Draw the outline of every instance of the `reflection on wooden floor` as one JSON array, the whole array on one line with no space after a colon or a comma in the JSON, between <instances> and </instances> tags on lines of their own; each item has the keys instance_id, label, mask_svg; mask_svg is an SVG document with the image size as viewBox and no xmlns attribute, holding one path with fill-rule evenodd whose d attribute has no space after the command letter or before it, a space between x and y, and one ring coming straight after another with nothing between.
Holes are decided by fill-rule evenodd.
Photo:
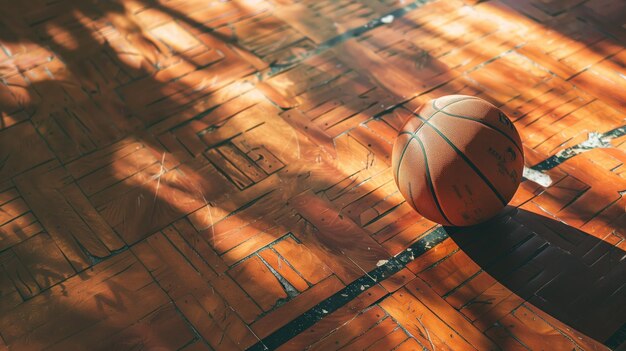
<instances>
[{"instance_id":1,"label":"reflection on wooden floor","mask_svg":"<svg viewBox=\"0 0 626 351\"><path fill-rule=\"evenodd\" d=\"M626 133L626 3L612 0L368 0L364 1L308 0L134 0L86 1L0 0L0 345L0 350L127 350L304 350L604 350L626 346ZM527 166L544 173L545 185L525 180L507 210L493 221L475 228L442 228L414 213L398 192L389 169L391 148L399 128L412 109L431 98L449 94L475 95L494 103L509 115L522 135Z\"/></svg>"}]
</instances>

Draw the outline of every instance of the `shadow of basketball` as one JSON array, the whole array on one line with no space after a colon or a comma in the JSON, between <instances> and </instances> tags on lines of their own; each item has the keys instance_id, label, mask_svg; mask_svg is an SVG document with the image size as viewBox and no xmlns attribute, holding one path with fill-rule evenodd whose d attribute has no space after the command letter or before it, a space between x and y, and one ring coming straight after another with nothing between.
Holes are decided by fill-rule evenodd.
<instances>
[{"instance_id":1,"label":"shadow of basketball","mask_svg":"<svg viewBox=\"0 0 626 351\"><path fill-rule=\"evenodd\" d=\"M610 347L618 346L625 339L626 323L626 252L611 244L561 222L519 209L508 208L503 214L483 224L472 227L445 227L448 234L468 256L472 258L482 269L520 297L566 324ZM490 304L491 301L473 301Z\"/></svg>"}]
</instances>

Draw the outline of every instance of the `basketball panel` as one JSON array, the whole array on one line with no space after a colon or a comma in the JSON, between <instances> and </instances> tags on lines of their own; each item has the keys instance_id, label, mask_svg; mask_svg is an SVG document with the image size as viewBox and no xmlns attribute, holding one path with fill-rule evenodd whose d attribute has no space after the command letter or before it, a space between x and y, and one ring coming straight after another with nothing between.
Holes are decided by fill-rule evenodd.
<instances>
[{"instance_id":1,"label":"basketball panel","mask_svg":"<svg viewBox=\"0 0 626 351\"><path fill-rule=\"evenodd\" d=\"M478 98L472 96L466 95L462 95L448 95L440 97L431 101L431 104L435 110L439 110L448 106L452 106L461 102L464 101L478 100Z\"/></svg>"},{"instance_id":2,"label":"basketball panel","mask_svg":"<svg viewBox=\"0 0 626 351\"><path fill-rule=\"evenodd\" d=\"M437 114L440 109L452 104L454 104L460 101L471 99L477 99L471 96L461 95L449 95L428 101L415 110L414 113L427 120L436 114Z\"/></svg>"},{"instance_id":3,"label":"basketball panel","mask_svg":"<svg viewBox=\"0 0 626 351\"><path fill-rule=\"evenodd\" d=\"M417 116L413 115L411 115L403 126L400 132L403 132L414 133L422 126L423 122Z\"/></svg>"},{"instance_id":4,"label":"basketball panel","mask_svg":"<svg viewBox=\"0 0 626 351\"><path fill-rule=\"evenodd\" d=\"M400 165L398 174L396 178L399 190L411 206L424 217L438 223L449 224L445 217L441 214L437 201L433 196L433 188L431 183L429 170L425 161L421 141L417 139L413 139L410 143Z\"/></svg>"},{"instance_id":5,"label":"basketball panel","mask_svg":"<svg viewBox=\"0 0 626 351\"><path fill-rule=\"evenodd\" d=\"M416 109L414 111L410 111L412 112L416 115L418 115L423 118L427 120L432 117L433 114L437 112L437 110L433 108L431 104L430 103L426 103L422 105L421 105Z\"/></svg>"},{"instance_id":6,"label":"basketball panel","mask_svg":"<svg viewBox=\"0 0 626 351\"><path fill-rule=\"evenodd\" d=\"M508 117L496 107L487 101L476 99L469 99L453 104L446 107L437 114L439 115L443 114L459 120L473 120L478 123L482 123L492 128L505 135L515 143L516 148L521 151L522 149L522 143L518 131Z\"/></svg>"},{"instance_id":7,"label":"basketball panel","mask_svg":"<svg viewBox=\"0 0 626 351\"><path fill-rule=\"evenodd\" d=\"M500 211L504 206L497 196L490 188L462 158L458 156L455 150L430 126L425 126L419 132L425 143L429 167L431 171L436 195L440 202L443 211L454 225L461 226L476 224L488 219Z\"/></svg>"},{"instance_id":8,"label":"basketball panel","mask_svg":"<svg viewBox=\"0 0 626 351\"><path fill-rule=\"evenodd\" d=\"M399 134L394 143L392 150L392 171L397 183L398 175L397 173L399 164L401 160L403 154L406 153L407 145L410 141L412 137L410 134Z\"/></svg>"},{"instance_id":9,"label":"basketball panel","mask_svg":"<svg viewBox=\"0 0 626 351\"><path fill-rule=\"evenodd\" d=\"M504 199L507 203L511 199L518 187L521 180L523 168L523 156L511 141L496 131L472 120L461 120L445 115L439 114L429 122L449 139L487 179Z\"/></svg>"}]
</instances>

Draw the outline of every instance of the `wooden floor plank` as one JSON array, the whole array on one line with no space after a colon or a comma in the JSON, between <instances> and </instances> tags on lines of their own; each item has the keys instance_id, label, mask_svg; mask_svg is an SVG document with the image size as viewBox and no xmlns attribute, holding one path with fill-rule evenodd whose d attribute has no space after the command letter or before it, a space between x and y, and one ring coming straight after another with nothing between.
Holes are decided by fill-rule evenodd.
<instances>
[{"instance_id":1,"label":"wooden floor plank","mask_svg":"<svg viewBox=\"0 0 626 351\"><path fill-rule=\"evenodd\" d=\"M292 320L329 296L340 290L343 286L340 280L334 276L330 276L312 288L301 294L286 304L273 311L251 325L252 330L262 339L275 331L281 326Z\"/></svg>"},{"instance_id":2,"label":"wooden floor plank","mask_svg":"<svg viewBox=\"0 0 626 351\"><path fill-rule=\"evenodd\" d=\"M118 322L106 328L91 328L104 338L108 334L126 327L133 323L137 317L142 317L167 302L165 295L153 281L143 266L129 253L125 253L94 267L96 268L69 279L62 286L58 285L5 314L2 320L3 337L11 344L26 348L52 346L59 342L72 342L66 339L71 336L79 338L77 332L88 331L90 327L104 322L108 318L117 318ZM86 340L73 340L79 345ZM133 284L124 281L132 278Z\"/></svg>"},{"instance_id":3,"label":"wooden floor plank","mask_svg":"<svg viewBox=\"0 0 626 351\"><path fill-rule=\"evenodd\" d=\"M416 297L425 305L438 316L442 316L442 319L455 330L476 349L493 350L497 349L496 345L487 337L486 337L458 312L437 295L434 290L419 278L417 278L405 285L410 293Z\"/></svg>"}]
</instances>

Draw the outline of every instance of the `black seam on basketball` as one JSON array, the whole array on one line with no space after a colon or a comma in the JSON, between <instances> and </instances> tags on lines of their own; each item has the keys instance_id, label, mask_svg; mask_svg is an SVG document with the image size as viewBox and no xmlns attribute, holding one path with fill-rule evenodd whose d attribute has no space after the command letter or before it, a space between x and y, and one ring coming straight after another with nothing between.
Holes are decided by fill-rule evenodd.
<instances>
[{"instance_id":1,"label":"black seam on basketball","mask_svg":"<svg viewBox=\"0 0 626 351\"><path fill-rule=\"evenodd\" d=\"M405 153L411 140L415 139L416 135L419 131L426 123L421 124L413 133L409 133L405 131L401 132L398 136L404 134L411 134L411 138L407 142L402 151L400 157L398 161L398 166L395 174L398 175L399 173L399 169L403 159ZM443 109L457 102L471 99L475 99L475 97L469 97L464 99L453 102L442 107ZM415 113L415 110L410 112L419 119L424 120L424 118ZM437 113L442 112L435 107L436 112L432 113L429 119L435 116ZM433 102L434 104L434 99Z\"/></svg>"},{"instance_id":2,"label":"black seam on basketball","mask_svg":"<svg viewBox=\"0 0 626 351\"><path fill-rule=\"evenodd\" d=\"M408 149L410 142L417 138L414 136L416 135L411 135L411 136L407 142L406 143L401 153L395 173L396 177L396 181L398 185L399 183L399 175L400 177L399 170L400 166L401 168L402 161L407 149Z\"/></svg>"},{"instance_id":3,"label":"black seam on basketball","mask_svg":"<svg viewBox=\"0 0 626 351\"><path fill-rule=\"evenodd\" d=\"M416 134L425 124L423 123L413 132L404 131L398 134L398 137L403 134L407 134L411 135L410 139L407 141L401 153L400 157L398 161L398 165L395 172L396 176L397 183L399 183L398 179L399 177L399 169L401 165L404 156L409 145L412 140L416 139ZM412 115L416 116L415 114Z\"/></svg>"},{"instance_id":4,"label":"black seam on basketball","mask_svg":"<svg viewBox=\"0 0 626 351\"><path fill-rule=\"evenodd\" d=\"M443 109L438 109L437 111L449 116L452 117L464 119L476 122L481 124L499 133L505 137L514 144L514 145L519 152L523 155L523 151L516 141L507 134L502 131L501 130L490 125L482 121L482 120L466 116L452 114L446 111L441 110Z\"/></svg>"},{"instance_id":5,"label":"black seam on basketball","mask_svg":"<svg viewBox=\"0 0 626 351\"><path fill-rule=\"evenodd\" d=\"M455 151L476 173L494 193L502 203L506 207L507 202L488 179L471 160L452 143L445 135L434 126L429 123L428 121L424 120L425 124L427 124L445 141L452 147ZM419 115L418 118L423 120Z\"/></svg>"},{"instance_id":6,"label":"black seam on basketball","mask_svg":"<svg viewBox=\"0 0 626 351\"><path fill-rule=\"evenodd\" d=\"M411 183L409 180L408 185L409 197L411 202L413 206L413 208L416 208L415 202L412 193Z\"/></svg>"},{"instance_id":7,"label":"black seam on basketball","mask_svg":"<svg viewBox=\"0 0 626 351\"><path fill-rule=\"evenodd\" d=\"M477 100L484 101L481 99L476 97L470 96L465 97L467 98L463 98L459 100L457 100L446 105L441 108L438 108L436 105L436 100L438 100L438 98L432 100L432 107L438 112L444 108L445 108L459 102L470 100L475 99L473 100ZM430 117L432 118L434 115L434 114Z\"/></svg>"},{"instance_id":8,"label":"black seam on basketball","mask_svg":"<svg viewBox=\"0 0 626 351\"><path fill-rule=\"evenodd\" d=\"M439 211L442 216L450 225L454 225L448 218L445 214L440 204L435 191L430 174L430 171L428 163L428 158L426 154L424 145L419 138L416 138L420 146L424 158L425 166L427 181L428 185L436 205ZM412 195L410 194L410 195L412 199ZM409 185L410 187L410 182Z\"/></svg>"}]
</instances>

